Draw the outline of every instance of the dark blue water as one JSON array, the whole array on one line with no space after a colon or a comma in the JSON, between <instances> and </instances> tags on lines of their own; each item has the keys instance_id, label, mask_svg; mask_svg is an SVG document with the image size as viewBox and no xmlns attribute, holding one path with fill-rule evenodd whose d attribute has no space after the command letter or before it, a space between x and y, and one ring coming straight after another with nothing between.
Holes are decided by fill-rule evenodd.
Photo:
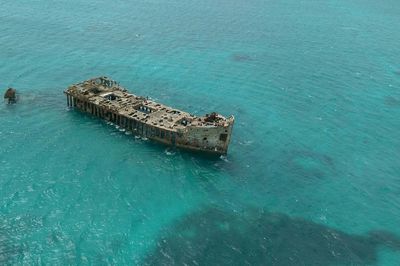
<instances>
[{"instance_id":1,"label":"dark blue water","mask_svg":"<svg viewBox=\"0 0 400 266\"><path fill-rule=\"evenodd\" d=\"M372 1L294 1L235 1L87 0L33 1L22 0L0 2L0 88L14 87L20 92L20 102L16 105L0 104L0 264L100 264L279 265L400 265L400 30L400 3L394 0ZM179 151L173 151L147 141L140 140L94 118L66 108L66 100L62 92L69 84L100 75L111 76L133 92L198 115L216 111L237 117L228 158L211 159Z\"/></svg>"}]
</instances>

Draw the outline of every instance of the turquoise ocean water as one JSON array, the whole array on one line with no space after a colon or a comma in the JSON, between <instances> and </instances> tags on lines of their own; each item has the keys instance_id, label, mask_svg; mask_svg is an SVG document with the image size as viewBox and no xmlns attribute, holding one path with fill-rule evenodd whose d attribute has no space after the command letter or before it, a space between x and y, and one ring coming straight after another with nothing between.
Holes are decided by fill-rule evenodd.
<instances>
[{"instance_id":1,"label":"turquoise ocean water","mask_svg":"<svg viewBox=\"0 0 400 266\"><path fill-rule=\"evenodd\" d=\"M15 105L0 104L0 264L24 264L65 265L69 264L192 265L400 265L400 2L393 0L372 1L316 0L251 1L129 0L25 0L15 1L1 0L0 5L0 87L2 92L11 85L20 92L20 102ZM199 115L215 111L237 117L228 158L210 159L136 139L101 121L66 108L66 99L62 92L70 84L100 75L110 76L135 93Z\"/></svg>"}]
</instances>

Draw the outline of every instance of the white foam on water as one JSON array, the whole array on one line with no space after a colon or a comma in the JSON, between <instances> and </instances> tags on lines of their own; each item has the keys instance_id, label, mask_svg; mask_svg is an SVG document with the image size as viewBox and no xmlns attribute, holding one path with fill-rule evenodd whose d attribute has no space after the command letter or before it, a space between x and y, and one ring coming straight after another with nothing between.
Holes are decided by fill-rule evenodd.
<instances>
[{"instance_id":1,"label":"white foam on water","mask_svg":"<svg viewBox=\"0 0 400 266\"><path fill-rule=\"evenodd\" d=\"M225 162L229 162L229 160L228 160L226 155L221 155L219 158Z\"/></svg>"},{"instance_id":2,"label":"white foam on water","mask_svg":"<svg viewBox=\"0 0 400 266\"><path fill-rule=\"evenodd\" d=\"M168 149L165 149L164 153L168 156L172 156L175 155L176 152L170 149L171 148L166 148Z\"/></svg>"},{"instance_id":3,"label":"white foam on water","mask_svg":"<svg viewBox=\"0 0 400 266\"><path fill-rule=\"evenodd\" d=\"M245 146L251 145L254 141L250 140L246 140L244 141L239 141L239 144Z\"/></svg>"}]
</instances>

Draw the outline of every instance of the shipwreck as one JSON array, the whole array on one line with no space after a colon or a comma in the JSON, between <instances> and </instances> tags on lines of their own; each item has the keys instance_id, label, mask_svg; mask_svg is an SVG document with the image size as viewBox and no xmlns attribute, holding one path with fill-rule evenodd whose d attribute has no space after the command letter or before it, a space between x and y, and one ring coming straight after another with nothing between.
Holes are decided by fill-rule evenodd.
<instances>
[{"instance_id":1,"label":"shipwreck","mask_svg":"<svg viewBox=\"0 0 400 266\"><path fill-rule=\"evenodd\" d=\"M126 130L131 132L135 135L174 147L203 152L221 155L227 154L229 144L231 138L234 121L233 115L227 118L214 112L201 117L193 115L159 103L150 100L146 97L137 96L129 92L117 82L106 77L98 77L81 82L70 86L64 92L67 97L67 104L69 108L74 108L113 123Z\"/></svg>"}]
</instances>

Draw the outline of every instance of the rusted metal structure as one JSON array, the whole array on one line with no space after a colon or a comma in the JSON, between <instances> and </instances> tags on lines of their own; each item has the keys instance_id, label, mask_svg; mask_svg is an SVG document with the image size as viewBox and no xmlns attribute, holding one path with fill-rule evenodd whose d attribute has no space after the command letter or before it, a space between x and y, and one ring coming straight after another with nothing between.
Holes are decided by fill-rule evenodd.
<instances>
[{"instance_id":1,"label":"rusted metal structure","mask_svg":"<svg viewBox=\"0 0 400 266\"><path fill-rule=\"evenodd\" d=\"M16 90L12 88L8 88L5 93L4 95L4 99L8 101L8 104L15 103L17 100Z\"/></svg>"},{"instance_id":2,"label":"rusted metal structure","mask_svg":"<svg viewBox=\"0 0 400 266\"><path fill-rule=\"evenodd\" d=\"M130 93L116 82L106 77L95 78L72 85L64 92L67 96L67 105L72 108L75 108L111 122L137 135L162 143L175 147L204 152L223 155L227 153L234 123L234 116L226 117L216 113L212 113L203 117L198 117L191 114L187 113Z\"/></svg>"}]
</instances>

